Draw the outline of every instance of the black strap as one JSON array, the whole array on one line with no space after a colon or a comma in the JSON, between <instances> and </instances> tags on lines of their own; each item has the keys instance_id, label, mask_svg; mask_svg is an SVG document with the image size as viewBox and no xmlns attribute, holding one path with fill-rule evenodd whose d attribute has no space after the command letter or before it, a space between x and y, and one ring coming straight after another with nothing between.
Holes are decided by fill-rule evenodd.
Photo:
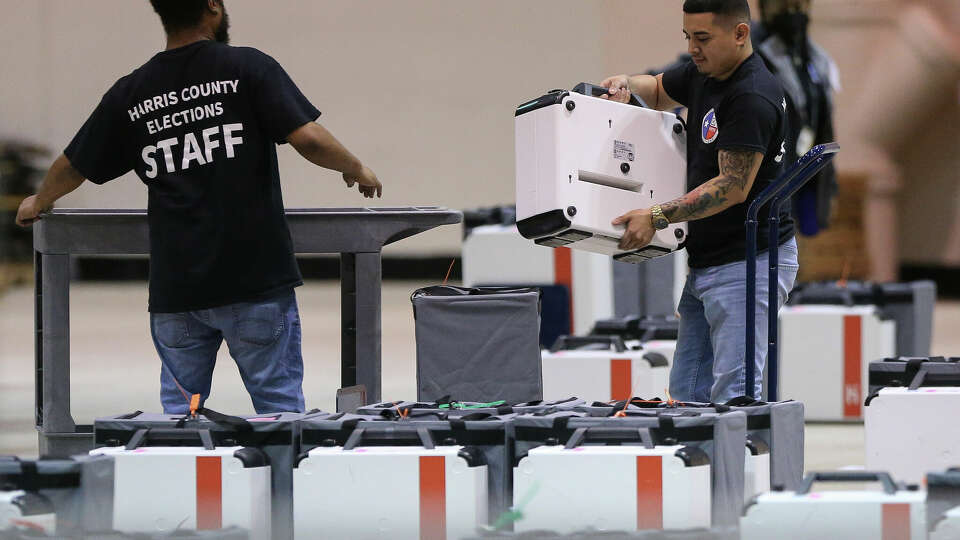
<instances>
[{"instance_id":1,"label":"black strap","mask_svg":"<svg viewBox=\"0 0 960 540\"><path fill-rule=\"evenodd\" d=\"M509 405L501 405L496 408L496 414L501 415L505 415L514 413L514 408Z\"/></svg>"},{"instance_id":2,"label":"black strap","mask_svg":"<svg viewBox=\"0 0 960 540\"><path fill-rule=\"evenodd\" d=\"M121 419L125 420L134 418L142 414L142 411L138 410L124 415L122 415L117 417L117 419Z\"/></svg>"},{"instance_id":3,"label":"black strap","mask_svg":"<svg viewBox=\"0 0 960 540\"><path fill-rule=\"evenodd\" d=\"M253 427L251 423L245 419L237 416L233 416L224 414L205 407L202 407L197 410L198 415L202 415L207 419L217 424L231 427L240 432L244 432L253 431Z\"/></svg>"},{"instance_id":4,"label":"black strap","mask_svg":"<svg viewBox=\"0 0 960 540\"><path fill-rule=\"evenodd\" d=\"M678 441L677 431L673 416L658 415L659 425L658 433L662 439L673 439L674 441Z\"/></svg>"},{"instance_id":5,"label":"black strap","mask_svg":"<svg viewBox=\"0 0 960 540\"><path fill-rule=\"evenodd\" d=\"M571 416L563 416L562 417L558 417L553 420L553 424L552 428L557 431L562 431L567 429Z\"/></svg>"},{"instance_id":6,"label":"black strap","mask_svg":"<svg viewBox=\"0 0 960 540\"><path fill-rule=\"evenodd\" d=\"M767 403L760 400L750 397L746 396L740 396L732 399L725 403L725 405L733 407L743 407L764 405Z\"/></svg>"},{"instance_id":7,"label":"black strap","mask_svg":"<svg viewBox=\"0 0 960 540\"><path fill-rule=\"evenodd\" d=\"M304 413L304 415L310 415L318 413L323 412L322 410L318 408L314 408Z\"/></svg>"},{"instance_id":8,"label":"black strap","mask_svg":"<svg viewBox=\"0 0 960 540\"><path fill-rule=\"evenodd\" d=\"M323 419L333 421L338 420L343 417L346 413L344 412L340 412Z\"/></svg>"}]
</instances>

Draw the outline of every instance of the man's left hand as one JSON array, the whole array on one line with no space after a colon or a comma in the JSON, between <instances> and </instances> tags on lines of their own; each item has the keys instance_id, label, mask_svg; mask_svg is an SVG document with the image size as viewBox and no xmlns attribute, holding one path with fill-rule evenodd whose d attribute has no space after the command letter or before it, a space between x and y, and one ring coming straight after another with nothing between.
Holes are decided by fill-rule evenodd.
<instances>
[{"instance_id":1,"label":"man's left hand","mask_svg":"<svg viewBox=\"0 0 960 540\"><path fill-rule=\"evenodd\" d=\"M625 225L625 230L619 245L619 249L626 251L630 251L643 248L651 242L656 231L652 224L651 209L638 209L627 213L615 219L612 223L614 226Z\"/></svg>"}]
</instances>

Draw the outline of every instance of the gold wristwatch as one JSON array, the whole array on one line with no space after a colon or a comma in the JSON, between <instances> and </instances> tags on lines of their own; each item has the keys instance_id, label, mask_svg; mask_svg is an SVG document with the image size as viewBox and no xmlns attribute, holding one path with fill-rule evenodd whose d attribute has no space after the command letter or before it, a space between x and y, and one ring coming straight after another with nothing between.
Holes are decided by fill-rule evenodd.
<instances>
[{"instance_id":1,"label":"gold wristwatch","mask_svg":"<svg viewBox=\"0 0 960 540\"><path fill-rule=\"evenodd\" d=\"M667 228L670 223L668 219L664 215L660 205L656 205L651 208L651 219L653 227L658 230L662 230Z\"/></svg>"}]
</instances>

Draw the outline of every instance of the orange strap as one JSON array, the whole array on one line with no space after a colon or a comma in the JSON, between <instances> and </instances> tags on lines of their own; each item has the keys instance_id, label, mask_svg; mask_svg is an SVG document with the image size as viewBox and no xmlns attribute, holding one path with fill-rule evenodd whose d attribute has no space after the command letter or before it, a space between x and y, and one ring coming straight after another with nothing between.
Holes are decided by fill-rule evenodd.
<instances>
[{"instance_id":1,"label":"orange strap","mask_svg":"<svg viewBox=\"0 0 960 540\"><path fill-rule=\"evenodd\" d=\"M190 399L190 417L197 417L197 412L200 407L200 400L201 394L193 394Z\"/></svg>"}]
</instances>

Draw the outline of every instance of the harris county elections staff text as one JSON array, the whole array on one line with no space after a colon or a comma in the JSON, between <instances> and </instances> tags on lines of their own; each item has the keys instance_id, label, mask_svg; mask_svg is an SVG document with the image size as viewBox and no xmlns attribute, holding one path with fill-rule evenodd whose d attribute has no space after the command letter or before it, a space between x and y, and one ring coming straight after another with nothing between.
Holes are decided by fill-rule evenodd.
<instances>
[{"instance_id":1,"label":"harris county elections staff text","mask_svg":"<svg viewBox=\"0 0 960 540\"><path fill-rule=\"evenodd\" d=\"M234 134L243 130L242 122L203 129L198 140L197 134L190 132L184 134L182 144L182 158L180 162L180 170L188 169L194 161L199 165L204 165L214 160L213 150L222 146L217 138L222 133L223 145L227 158L233 158L235 154L233 147L243 143L243 139ZM236 94L238 90L239 80L207 82L190 86L179 91L171 91L146 99L127 111L132 122L139 120L142 116L203 97L207 97L224 94ZM146 121L146 126L149 133L154 134L173 127L177 127L222 115L224 106L219 102L189 108ZM148 178L155 178L158 173L158 165L154 156L158 150L162 151L164 165L168 174L178 170L174 158L172 148L181 144L180 138L174 137L158 141L155 145L147 145L142 149L141 156L147 167L145 173ZM203 140L203 151L201 152L199 140Z\"/></svg>"}]
</instances>

